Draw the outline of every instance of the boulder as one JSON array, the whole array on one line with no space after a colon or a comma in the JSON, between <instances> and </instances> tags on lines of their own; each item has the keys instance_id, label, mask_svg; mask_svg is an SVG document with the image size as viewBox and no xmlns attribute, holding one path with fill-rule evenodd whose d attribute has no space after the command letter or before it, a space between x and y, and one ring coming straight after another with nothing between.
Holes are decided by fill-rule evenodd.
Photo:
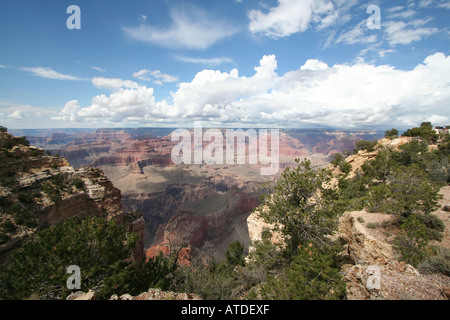
<instances>
[{"instance_id":1,"label":"boulder","mask_svg":"<svg viewBox=\"0 0 450 320\"><path fill-rule=\"evenodd\" d=\"M87 293L80 291L75 292L70 294L66 299L67 300L95 300L97 296L97 292L92 290L89 290Z\"/></svg>"}]
</instances>

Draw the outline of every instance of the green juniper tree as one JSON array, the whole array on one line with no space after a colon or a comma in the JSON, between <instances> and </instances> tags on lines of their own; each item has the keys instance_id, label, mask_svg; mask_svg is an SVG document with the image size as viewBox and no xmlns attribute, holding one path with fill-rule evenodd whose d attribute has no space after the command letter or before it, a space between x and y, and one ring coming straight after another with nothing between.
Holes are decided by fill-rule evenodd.
<instances>
[{"instance_id":1,"label":"green juniper tree","mask_svg":"<svg viewBox=\"0 0 450 320\"><path fill-rule=\"evenodd\" d=\"M63 299L72 292L66 285L66 280L71 275L66 273L67 267L75 265L81 269L81 290L86 292L90 289L96 289L99 299L108 299L113 293L121 294L125 293L138 294L152 286L161 287L168 284L165 277L175 269L170 261L158 257L139 267L126 261L129 257L136 243L137 235L133 233L127 233L123 227L116 224L115 220L106 221L97 217L84 219L72 218L67 219L61 224L54 225L37 233L33 238L25 242L22 247L12 252L7 262L0 266L0 299L25 299L31 296L41 299Z\"/></svg>"}]
</instances>

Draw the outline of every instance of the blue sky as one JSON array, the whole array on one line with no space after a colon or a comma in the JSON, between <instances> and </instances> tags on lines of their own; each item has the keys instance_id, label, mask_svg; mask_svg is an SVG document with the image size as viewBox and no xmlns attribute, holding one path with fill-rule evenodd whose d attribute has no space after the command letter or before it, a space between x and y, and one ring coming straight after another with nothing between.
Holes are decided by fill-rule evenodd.
<instances>
[{"instance_id":1,"label":"blue sky","mask_svg":"<svg viewBox=\"0 0 450 320\"><path fill-rule=\"evenodd\" d=\"M450 124L450 72L449 41L450 1L438 0L400 1L306 0L212 0L48 1L2 0L0 4L0 124L10 128L129 127L158 126L179 127L192 126L195 120L203 120L204 126L225 127L273 127L408 128L426 120L438 124ZM71 4L80 7L80 29L68 29L66 22L73 15L66 10ZM367 10L370 5L378 6L380 13L379 28L369 28L367 22L377 12Z\"/></svg>"}]
</instances>

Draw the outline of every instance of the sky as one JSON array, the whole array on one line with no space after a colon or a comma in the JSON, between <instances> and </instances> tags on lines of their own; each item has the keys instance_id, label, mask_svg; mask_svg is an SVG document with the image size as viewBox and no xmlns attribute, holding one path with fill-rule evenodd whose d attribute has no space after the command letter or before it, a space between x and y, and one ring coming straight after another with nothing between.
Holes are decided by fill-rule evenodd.
<instances>
[{"instance_id":1,"label":"sky","mask_svg":"<svg viewBox=\"0 0 450 320\"><path fill-rule=\"evenodd\" d=\"M81 0L0 0L0 124L12 129L130 127L193 127L195 121L202 121L204 127L263 128L286 128L407 129L429 120L435 125L450 125L450 0L393 1L375 0L362 1L352 0L131 0L127 1Z\"/></svg>"}]
</instances>

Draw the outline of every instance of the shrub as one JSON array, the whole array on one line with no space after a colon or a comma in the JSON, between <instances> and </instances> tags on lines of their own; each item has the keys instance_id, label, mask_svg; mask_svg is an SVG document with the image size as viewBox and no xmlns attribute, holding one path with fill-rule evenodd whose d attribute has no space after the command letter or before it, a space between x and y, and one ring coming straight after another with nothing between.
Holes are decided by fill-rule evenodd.
<instances>
[{"instance_id":1,"label":"shrub","mask_svg":"<svg viewBox=\"0 0 450 320\"><path fill-rule=\"evenodd\" d=\"M309 244L298 248L298 252L291 264L276 278L271 276L263 285L261 289L261 294L263 299L269 299L273 300L277 299L288 300L329 300L344 299L346 294L346 285L339 274L339 270L334 264L335 256L336 252L332 250L323 250L316 248L313 244Z\"/></svg>"},{"instance_id":2,"label":"shrub","mask_svg":"<svg viewBox=\"0 0 450 320\"><path fill-rule=\"evenodd\" d=\"M367 161L361 166L364 176L370 179L374 179L379 180L382 182L386 182L388 177L394 169L398 168L398 163L396 162L392 151L388 150L380 150L374 160Z\"/></svg>"},{"instance_id":3,"label":"shrub","mask_svg":"<svg viewBox=\"0 0 450 320\"><path fill-rule=\"evenodd\" d=\"M86 291L97 286L100 298L109 298L111 294L118 293L130 289L124 285L139 276L134 274L137 268L125 262L136 242L137 236L133 234L127 234L124 228L116 224L114 220L108 222L96 217L83 220L72 218L66 219L63 224L53 226L37 233L34 238L27 241L18 249L12 252L10 258L5 264L0 266L0 299L24 299L32 295L36 296L41 299L64 299L70 292L66 285L66 281L69 276L66 272L66 268L71 265L80 266L82 279L81 284L81 290Z\"/></svg>"},{"instance_id":4,"label":"shrub","mask_svg":"<svg viewBox=\"0 0 450 320\"><path fill-rule=\"evenodd\" d=\"M392 194L388 185L386 184L380 184L370 188L368 202L367 210L370 212L389 212L391 207L390 208L389 200Z\"/></svg>"},{"instance_id":5,"label":"shrub","mask_svg":"<svg viewBox=\"0 0 450 320\"><path fill-rule=\"evenodd\" d=\"M337 153L334 156L332 162L331 160L331 164L335 167L339 166L342 162L343 160L344 162L344 159L342 155L343 154Z\"/></svg>"},{"instance_id":6,"label":"shrub","mask_svg":"<svg viewBox=\"0 0 450 320\"><path fill-rule=\"evenodd\" d=\"M7 242L11 237L5 233L1 231L0 232L0 244L3 244Z\"/></svg>"},{"instance_id":7,"label":"shrub","mask_svg":"<svg viewBox=\"0 0 450 320\"><path fill-rule=\"evenodd\" d=\"M16 227L14 223L9 220L6 221L0 225L4 232L14 232L16 229Z\"/></svg>"},{"instance_id":8,"label":"shrub","mask_svg":"<svg viewBox=\"0 0 450 320\"><path fill-rule=\"evenodd\" d=\"M353 151L354 154L356 154L361 150L365 150L369 152L371 152L375 150L375 147L378 143L378 141L374 140L375 141L364 140L360 140L355 143L355 147Z\"/></svg>"},{"instance_id":9,"label":"shrub","mask_svg":"<svg viewBox=\"0 0 450 320\"><path fill-rule=\"evenodd\" d=\"M25 146L29 146L30 144L28 140L27 140L25 136L21 136L23 137L19 137L15 138L16 142L16 144L24 145Z\"/></svg>"},{"instance_id":10,"label":"shrub","mask_svg":"<svg viewBox=\"0 0 450 320\"><path fill-rule=\"evenodd\" d=\"M405 216L415 213L427 214L437 209L440 196L438 193L438 187L430 182L425 172L415 165L405 167L403 166L395 169L388 178L391 197L389 200L388 213L396 213Z\"/></svg>"},{"instance_id":11,"label":"shrub","mask_svg":"<svg viewBox=\"0 0 450 320\"><path fill-rule=\"evenodd\" d=\"M32 193L28 192L21 192L23 193L19 193L18 198L19 201L25 204L32 204L33 202L33 197Z\"/></svg>"},{"instance_id":12,"label":"shrub","mask_svg":"<svg viewBox=\"0 0 450 320\"><path fill-rule=\"evenodd\" d=\"M330 242L329 237L337 227L337 218L340 212L335 205L338 197L334 190L324 188L325 183L330 180L331 173L326 170L317 170L312 168L309 160L305 160L301 162L297 159L298 167L293 169L287 168L282 174L280 179L278 179L275 185L269 188L269 192L264 194L261 198L261 206L265 206L265 209L261 210L261 216L269 223L273 223L279 226L284 226L279 230L288 239L290 247L295 249L302 242L311 242L318 245L325 246Z\"/></svg>"},{"instance_id":13,"label":"shrub","mask_svg":"<svg viewBox=\"0 0 450 320\"><path fill-rule=\"evenodd\" d=\"M423 215L416 215L417 219L426 226L427 230L427 234L430 240L433 240L442 241L443 235L443 233L445 229L445 225L443 221L438 217L432 214L427 214Z\"/></svg>"},{"instance_id":14,"label":"shrub","mask_svg":"<svg viewBox=\"0 0 450 320\"><path fill-rule=\"evenodd\" d=\"M418 137L430 142L436 143L439 137L430 125L423 125L426 123L422 123L421 127L417 127L410 129L409 129L403 133L403 136L414 137Z\"/></svg>"},{"instance_id":15,"label":"shrub","mask_svg":"<svg viewBox=\"0 0 450 320\"><path fill-rule=\"evenodd\" d=\"M386 138L393 139L397 137L398 137L399 131L396 129L392 128L391 130L386 130L384 135L385 137Z\"/></svg>"},{"instance_id":16,"label":"shrub","mask_svg":"<svg viewBox=\"0 0 450 320\"><path fill-rule=\"evenodd\" d=\"M351 171L352 167L351 164L345 161L343 161L340 166L341 171L345 174L347 174Z\"/></svg>"},{"instance_id":17,"label":"shrub","mask_svg":"<svg viewBox=\"0 0 450 320\"><path fill-rule=\"evenodd\" d=\"M432 249L434 251L432 256L426 259L421 263L419 264L418 268L421 273L426 274L440 273L450 277L450 249L442 247L436 247Z\"/></svg>"},{"instance_id":18,"label":"shrub","mask_svg":"<svg viewBox=\"0 0 450 320\"><path fill-rule=\"evenodd\" d=\"M181 283L177 286L177 291L181 291L194 293L206 300L230 300L236 298L236 288L238 284L235 278L230 275L230 273L223 270L211 270L204 266L197 265L193 267L182 267L176 272L176 276Z\"/></svg>"},{"instance_id":19,"label":"shrub","mask_svg":"<svg viewBox=\"0 0 450 320\"><path fill-rule=\"evenodd\" d=\"M43 183L42 183L41 187L42 187L43 192L47 195L50 200L55 203L59 203L62 199L60 192L51 182L47 181Z\"/></svg>"},{"instance_id":20,"label":"shrub","mask_svg":"<svg viewBox=\"0 0 450 320\"><path fill-rule=\"evenodd\" d=\"M419 221L415 215L411 215L406 219L400 227L402 230L401 234L394 239L394 248L400 251L402 258L402 260L411 265L416 266L428 256L427 246L429 239L426 227L423 223Z\"/></svg>"},{"instance_id":21,"label":"shrub","mask_svg":"<svg viewBox=\"0 0 450 320\"><path fill-rule=\"evenodd\" d=\"M245 263L245 262L243 254L244 252L244 248L239 241L236 240L236 241L230 244L229 248L226 252L226 261L228 265L232 268L239 265L244 267Z\"/></svg>"},{"instance_id":22,"label":"shrub","mask_svg":"<svg viewBox=\"0 0 450 320\"><path fill-rule=\"evenodd\" d=\"M8 197L0 197L0 207L7 208L9 208L12 204L12 200Z\"/></svg>"},{"instance_id":23,"label":"shrub","mask_svg":"<svg viewBox=\"0 0 450 320\"><path fill-rule=\"evenodd\" d=\"M370 229L375 229L380 227L380 224L378 223L369 223L365 226Z\"/></svg>"},{"instance_id":24,"label":"shrub","mask_svg":"<svg viewBox=\"0 0 450 320\"><path fill-rule=\"evenodd\" d=\"M84 183L81 179L77 178L76 178L73 183L74 186L78 189L83 189L84 187Z\"/></svg>"}]
</instances>

